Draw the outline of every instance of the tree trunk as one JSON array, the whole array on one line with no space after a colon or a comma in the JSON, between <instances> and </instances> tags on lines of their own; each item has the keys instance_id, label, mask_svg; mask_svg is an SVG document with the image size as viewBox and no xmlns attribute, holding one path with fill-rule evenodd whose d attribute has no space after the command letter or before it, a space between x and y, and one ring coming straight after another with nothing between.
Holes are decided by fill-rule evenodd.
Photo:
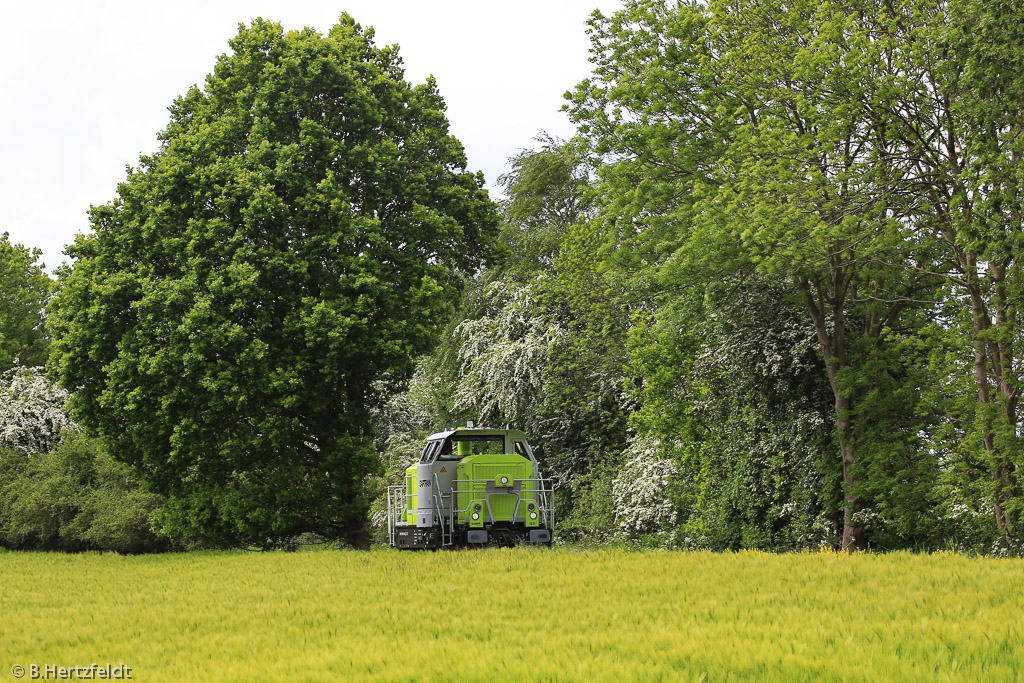
<instances>
[{"instance_id":1,"label":"tree trunk","mask_svg":"<svg viewBox=\"0 0 1024 683\"><path fill-rule=\"evenodd\" d=\"M833 307L835 344L829 334L822 303L814 299L808 280L802 279L798 283L805 296L805 303L813 321L826 366L828 377L835 402L835 423L840 445L843 478L844 500L843 530L841 545L843 550L866 547L866 536L864 528L854 525L852 517L860 501L852 491L855 480L853 473L856 451L851 425L852 399L842 395L838 382L838 371L847 365L845 342L845 321L841 308Z\"/></svg>"},{"instance_id":2,"label":"tree trunk","mask_svg":"<svg viewBox=\"0 0 1024 683\"><path fill-rule=\"evenodd\" d=\"M844 521L842 541L841 546L843 550L866 547L866 536L864 528L853 523L852 517L860 502L859 498L852 493L852 487L855 481L853 474L853 467L855 456L855 446L853 442L849 418L851 407L851 399L842 397L837 392L835 406L837 418L836 423L839 439L842 458L842 466L844 490Z\"/></svg>"},{"instance_id":3,"label":"tree trunk","mask_svg":"<svg viewBox=\"0 0 1024 683\"><path fill-rule=\"evenodd\" d=\"M976 257L968 251L961 262L965 272L972 310L973 325L972 338L974 349L974 370L978 400L978 410L982 413L983 427L982 443L988 457L993 485L993 513L998 530L1004 538L1009 538L1012 525L1006 510L1006 504L1013 495L1014 486L1012 464L1006 455L1002 453L995 439L996 425L995 404L989 386L994 378L997 388L997 396L1007 391L1008 385L1003 375L1006 360L1000 357L1003 348L986 340L985 335L992 323L987 305L981 291ZM1010 425L1016 425L1015 407L1009 401L1006 406L1012 414ZM1012 395L1006 395L1003 399L1012 399ZM989 370L990 361L994 371Z\"/></svg>"}]
</instances>

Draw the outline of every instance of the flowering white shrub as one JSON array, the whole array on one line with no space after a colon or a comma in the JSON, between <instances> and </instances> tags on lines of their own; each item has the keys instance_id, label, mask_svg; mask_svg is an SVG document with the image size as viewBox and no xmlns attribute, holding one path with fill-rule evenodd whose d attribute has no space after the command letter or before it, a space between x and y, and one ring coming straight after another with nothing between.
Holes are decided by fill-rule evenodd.
<instances>
[{"instance_id":1,"label":"flowering white shrub","mask_svg":"<svg viewBox=\"0 0 1024 683\"><path fill-rule=\"evenodd\" d=\"M463 322L456 332L464 339L457 352L461 368L459 383L454 392L454 404L457 409L470 409L484 422L502 421L518 425L528 424L543 385L544 375L554 343L564 333L560 327L545 319L533 298L531 285L524 286L498 281L486 287L485 295L491 303L492 311L489 315Z\"/></svg>"},{"instance_id":2,"label":"flowering white shrub","mask_svg":"<svg viewBox=\"0 0 1024 683\"><path fill-rule=\"evenodd\" d=\"M637 437L632 440L627 450L628 459L612 486L612 493L616 526L628 533L639 533L656 532L676 523L677 515L667 494L668 483L679 469L673 462L659 456L659 442L648 437Z\"/></svg>"},{"instance_id":3,"label":"flowering white shrub","mask_svg":"<svg viewBox=\"0 0 1024 683\"><path fill-rule=\"evenodd\" d=\"M19 449L29 456L48 451L57 443L62 430L81 431L78 425L72 421L65 410L69 395L67 391L49 382L46 378L41 367L14 367L0 375L0 444Z\"/></svg>"}]
</instances>

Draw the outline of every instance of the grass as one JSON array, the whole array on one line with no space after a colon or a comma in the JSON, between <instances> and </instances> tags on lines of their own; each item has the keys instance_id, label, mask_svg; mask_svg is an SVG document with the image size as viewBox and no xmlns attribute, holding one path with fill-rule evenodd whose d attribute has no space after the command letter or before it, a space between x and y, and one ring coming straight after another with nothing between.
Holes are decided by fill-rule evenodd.
<instances>
[{"instance_id":1,"label":"grass","mask_svg":"<svg viewBox=\"0 0 1024 683\"><path fill-rule=\"evenodd\" d=\"M7 678L12 666L127 664L138 681L221 680L646 680L1014 680L1024 668L1024 635L1020 599L1024 592L1024 561L943 555L734 554L524 549L402 554L398 551L281 553L202 553L143 556L0 553L0 677Z\"/></svg>"}]
</instances>

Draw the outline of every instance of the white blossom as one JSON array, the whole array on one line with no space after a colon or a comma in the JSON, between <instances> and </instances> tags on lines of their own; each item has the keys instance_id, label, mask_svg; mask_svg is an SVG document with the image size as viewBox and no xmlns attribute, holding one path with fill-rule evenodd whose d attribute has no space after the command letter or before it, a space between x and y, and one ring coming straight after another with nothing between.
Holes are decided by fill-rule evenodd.
<instances>
[{"instance_id":1,"label":"white blossom","mask_svg":"<svg viewBox=\"0 0 1024 683\"><path fill-rule=\"evenodd\" d=\"M655 532L676 524L677 514L667 492L669 482L678 472L677 465L659 455L659 442L648 437L637 437L632 440L626 451L628 459L612 486L612 492L616 525L627 533Z\"/></svg>"},{"instance_id":2,"label":"white blossom","mask_svg":"<svg viewBox=\"0 0 1024 683\"><path fill-rule=\"evenodd\" d=\"M0 445L16 448L31 456L52 449L63 430L80 431L79 427L68 415L65 410L69 396L68 392L47 380L41 367L16 367L0 374Z\"/></svg>"},{"instance_id":3,"label":"white blossom","mask_svg":"<svg viewBox=\"0 0 1024 683\"><path fill-rule=\"evenodd\" d=\"M521 425L529 422L537 398L540 394L551 351L557 339L563 335L563 329L542 317L540 308L533 299L532 287L499 281L488 286L484 294L492 304L493 312L478 319L464 321L456 331L464 340L459 347L460 379L454 393L454 404L457 409L470 409L484 422L502 421Z\"/></svg>"}]
</instances>

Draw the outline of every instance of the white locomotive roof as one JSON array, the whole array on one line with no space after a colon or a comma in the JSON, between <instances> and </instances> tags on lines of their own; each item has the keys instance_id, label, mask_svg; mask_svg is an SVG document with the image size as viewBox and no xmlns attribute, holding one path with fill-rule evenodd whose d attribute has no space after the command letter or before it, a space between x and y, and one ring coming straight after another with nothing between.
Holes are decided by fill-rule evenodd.
<instances>
[{"instance_id":1,"label":"white locomotive roof","mask_svg":"<svg viewBox=\"0 0 1024 683\"><path fill-rule=\"evenodd\" d=\"M441 439L446 439L457 434L461 434L487 436L503 436L507 434L516 439L527 440L526 434L520 430L514 429L506 429L479 427L465 428L463 427L430 435L427 440L431 441Z\"/></svg>"}]
</instances>

